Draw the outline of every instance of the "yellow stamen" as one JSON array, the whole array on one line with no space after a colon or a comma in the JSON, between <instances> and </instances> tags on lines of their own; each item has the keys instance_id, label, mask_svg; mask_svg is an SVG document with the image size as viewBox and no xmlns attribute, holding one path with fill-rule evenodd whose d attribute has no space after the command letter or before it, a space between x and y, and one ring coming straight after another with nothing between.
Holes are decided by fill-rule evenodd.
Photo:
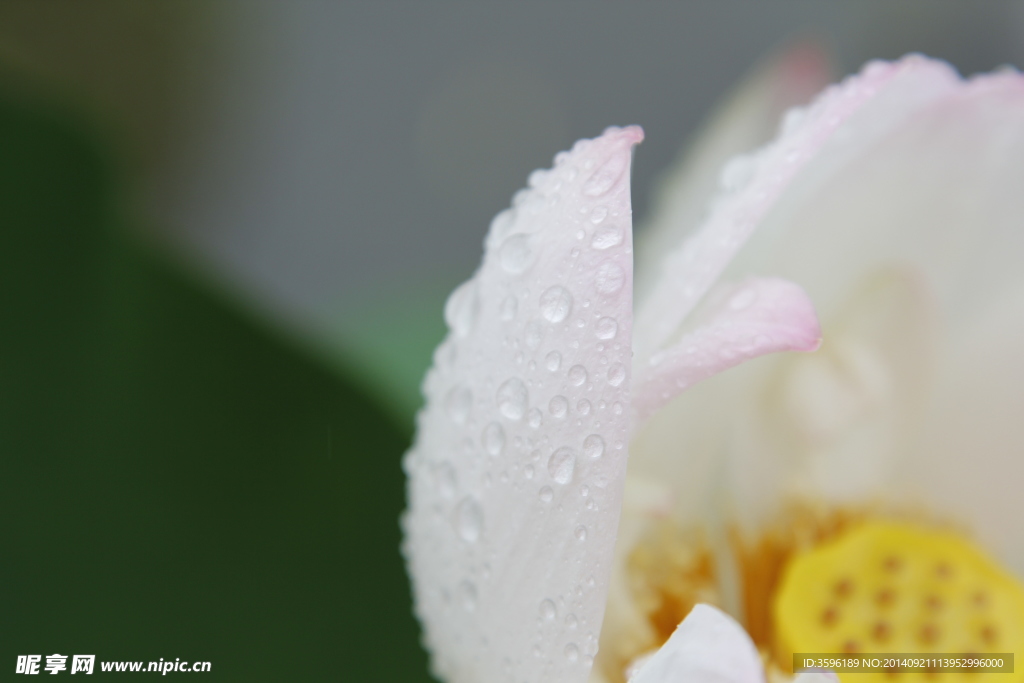
<instances>
[{"instance_id":1,"label":"yellow stamen","mask_svg":"<svg viewBox=\"0 0 1024 683\"><path fill-rule=\"evenodd\" d=\"M784 665L792 661L792 653L870 652L875 653L934 653L939 654L1009 652L1024 656L1024 586L976 546L958 535L904 523L870 521L790 559L773 600L772 616L776 661ZM1024 661L1015 663L1017 673L988 675L949 673L938 674L943 681L978 681L992 677L1005 682L1024 680ZM885 673L840 676L865 682L890 680ZM937 674L906 674L900 676L904 683L934 679Z\"/></svg>"}]
</instances>

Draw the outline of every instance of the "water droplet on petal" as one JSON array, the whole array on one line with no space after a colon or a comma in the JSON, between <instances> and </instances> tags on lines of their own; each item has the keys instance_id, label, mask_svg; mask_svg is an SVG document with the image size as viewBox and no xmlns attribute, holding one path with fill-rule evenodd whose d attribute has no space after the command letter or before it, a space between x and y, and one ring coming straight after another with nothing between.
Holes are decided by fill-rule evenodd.
<instances>
[{"instance_id":1,"label":"water droplet on petal","mask_svg":"<svg viewBox=\"0 0 1024 683\"><path fill-rule=\"evenodd\" d=\"M548 461L548 471L554 481L563 485L570 483L573 477L576 459L576 455L572 448L566 447L561 447L553 452Z\"/></svg>"},{"instance_id":2,"label":"water droplet on petal","mask_svg":"<svg viewBox=\"0 0 1024 683\"><path fill-rule=\"evenodd\" d=\"M536 429L540 427L542 422L542 414L540 410L536 408L529 410L528 419L528 423L531 428Z\"/></svg>"},{"instance_id":3,"label":"water droplet on petal","mask_svg":"<svg viewBox=\"0 0 1024 683\"><path fill-rule=\"evenodd\" d=\"M597 322L595 326L595 334L598 339L609 340L616 336L618 329L618 323L614 318L608 317L602 317Z\"/></svg>"},{"instance_id":4,"label":"water droplet on petal","mask_svg":"<svg viewBox=\"0 0 1024 683\"><path fill-rule=\"evenodd\" d=\"M553 490L547 486L543 486L539 491L539 497L542 502L549 503L553 498Z\"/></svg>"},{"instance_id":5,"label":"water droplet on petal","mask_svg":"<svg viewBox=\"0 0 1024 683\"><path fill-rule=\"evenodd\" d=\"M540 604L539 610L541 618L547 621L553 621L557 616L557 608L554 602L549 599L545 599Z\"/></svg>"},{"instance_id":6,"label":"water droplet on petal","mask_svg":"<svg viewBox=\"0 0 1024 683\"><path fill-rule=\"evenodd\" d=\"M575 386L581 386L587 381L588 375L586 369L581 365L574 365L568 372L568 380Z\"/></svg>"},{"instance_id":7,"label":"water droplet on petal","mask_svg":"<svg viewBox=\"0 0 1024 683\"><path fill-rule=\"evenodd\" d=\"M549 372L557 372L561 364L561 354L555 350L546 355L545 360L545 366Z\"/></svg>"},{"instance_id":8,"label":"water droplet on petal","mask_svg":"<svg viewBox=\"0 0 1024 683\"><path fill-rule=\"evenodd\" d=\"M528 400L528 391L522 381L517 378L511 378L503 383L499 388L496 395L498 407L502 415L511 420L520 420L526 412Z\"/></svg>"},{"instance_id":9,"label":"water droplet on petal","mask_svg":"<svg viewBox=\"0 0 1024 683\"><path fill-rule=\"evenodd\" d=\"M502 452L504 448L506 440L504 431L501 425L496 422L492 422L484 428L482 436L482 442L485 450L490 456L495 457L499 456Z\"/></svg>"},{"instance_id":10,"label":"water droplet on petal","mask_svg":"<svg viewBox=\"0 0 1024 683\"><path fill-rule=\"evenodd\" d=\"M541 323L536 320L532 320L526 327L524 337L524 343L528 349L533 350L539 347L544 335L544 329Z\"/></svg>"},{"instance_id":11,"label":"water droplet on petal","mask_svg":"<svg viewBox=\"0 0 1024 683\"><path fill-rule=\"evenodd\" d=\"M583 399L578 402L577 406L577 410L581 415L585 416L589 414L591 410L591 403L587 399Z\"/></svg>"},{"instance_id":12,"label":"water droplet on petal","mask_svg":"<svg viewBox=\"0 0 1024 683\"><path fill-rule=\"evenodd\" d=\"M609 384L616 387L622 384L626 376L624 365L616 363L610 367L607 373L607 377Z\"/></svg>"},{"instance_id":13,"label":"water droplet on petal","mask_svg":"<svg viewBox=\"0 0 1024 683\"><path fill-rule=\"evenodd\" d=\"M591 245L594 249L601 250L605 250L617 246L623 242L623 236L620 229L609 226L599 228L595 231L591 240Z\"/></svg>"},{"instance_id":14,"label":"water droplet on petal","mask_svg":"<svg viewBox=\"0 0 1024 683\"><path fill-rule=\"evenodd\" d=\"M509 273L516 274L526 271L532 264L534 255L529 242L529 235L518 233L507 238L502 244L499 250L499 260L502 267Z\"/></svg>"},{"instance_id":15,"label":"water droplet on petal","mask_svg":"<svg viewBox=\"0 0 1024 683\"><path fill-rule=\"evenodd\" d=\"M478 503L471 497L467 496L459 504L456 510L455 527L458 534L465 542L472 543L478 541L483 529L483 512Z\"/></svg>"},{"instance_id":16,"label":"water droplet on petal","mask_svg":"<svg viewBox=\"0 0 1024 683\"><path fill-rule=\"evenodd\" d=\"M574 533L575 536L578 541L585 541L587 537L587 530L585 526L580 525L576 529Z\"/></svg>"},{"instance_id":17,"label":"water droplet on petal","mask_svg":"<svg viewBox=\"0 0 1024 683\"><path fill-rule=\"evenodd\" d=\"M501 320L505 322L512 321L516 316L518 305L516 298L510 295L505 298L500 305L499 314Z\"/></svg>"},{"instance_id":18,"label":"water droplet on petal","mask_svg":"<svg viewBox=\"0 0 1024 683\"><path fill-rule=\"evenodd\" d=\"M450 329L459 337L467 336L475 324L479 311L480 305L476 280L470 279L459 286L449 295L444 307L444 318Z\"/></svg>"},{"instance_id":19,"label":"water droplet on petal","mask_svg":"<svg viewBox=\"0 0 1024 683\"><path fill-rule=\"evenodd\" d=\"M496 215L492 220L490 226L490 235L497 240L504 238L512 228L515 222L515 211L511 208L503 211Z\"/></svg>"},{"instance_id":20,"label":"water droplet on petal","mask_svg":"<svg viewBox=\"0 0 1024 683\"><path fill-rule=\"evenodd\" d=\"M450 499L455 495L457 487L457 476L454 468L449 462L442 462L437 467L434 473L437 487L440 494L443 498Z\"/></svg>"},{"instance_id":21,"label":"water droplet on petal","mask_svg":"<svg viewBox=\"0 0 1024 683\"><path fill-rule=\"evenodd\" d=\"M462 424L466 421L472 406L472 393L466 387L456 386L450 390L446 396L444 404L446 412L453 421L458 424Z\"/></svg>"},{"instance_id":22,"label":"water droplet on petal","mask_svg":"<svg viewBox=\"0 0 1024 683\"><path fill-rule=\"evenodd\" d=\"M579 656L579 649L574 643L570 643L565 646L564 653L566 658L569 663L574 663L578 660Z\"/></svg>"},{"instance_id":23,"label":"water droplet on petal","mask_svg":"<svg viewBox=\"0 0 1024 683\"><path fill-rule=\"evenodd\" d=\"M559 395L554 397L553 397L549 403L549 411L555 418L564 418L568 411L568 400L563 396Z\"/></svg>"},{"instance_id":24,"label":"water droplet on petal","mask_svg":"<svg viewBox=\"0 0 1024 683\"><path fill-rule=\"evenodd\" d=\"M557 323L563 321L569 314L571 310L573 299L569 291L562 287L557 285L551 287L544 291L540 298L540 307L543 317L551 323Z\"/></svg>"},{"instance_id":25,"label":"water droplet on petal","mask_svg":"<svg viewBox=\"0 0 1024 683\"><path fill-rule=\"evenodd\" d=\"M590 220L593 224L597 225L604 221L608 214L608 209L604 206L597 206L591 211Z\"/></svg>"},{"instance_id":26,"label":"water droplet on petal","mask_svg":"<svg viewBox=\"0 0 1024 683\"><path fill-rule=\"evenodd\" d=\"M605 443L602 437L596 434L591 434L583 441L583 451L586 456L594 459L599 458L602 456L605 450Z\"/></svg>"},{"instance_id":27,"label":"water droplet on petal","mask_svg":"<svg viewBox=\"0 0 1024 683\"><path fill-rule=\"evenodd\" d=\"M599 293L606 295L610 295L620 291L625 283L626 277L622 267L615 263L609 262L604 262L598 267L595 282L595 287Z\"/></svg>"},{"instance_id":28,"label":"water droplet on petal","mask_svg":"<svg viewBox=\"0 0 1024 683\"><path fill-rule=\"evenodd\" d=\"M628 156L619 153L615 153L598 168L584 184L583 189L584 194L591 196L599 196L608 192L615 184L623 174L629 162Z\"/></svg>"}]
</instances>

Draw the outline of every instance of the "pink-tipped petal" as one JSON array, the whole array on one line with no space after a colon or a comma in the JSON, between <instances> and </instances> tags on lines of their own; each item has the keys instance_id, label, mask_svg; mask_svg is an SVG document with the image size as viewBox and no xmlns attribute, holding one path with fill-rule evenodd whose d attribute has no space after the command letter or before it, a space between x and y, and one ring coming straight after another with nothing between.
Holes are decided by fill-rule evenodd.
<instances>
[{"instance_id":1,"label":"pink-tipped petal","mask_svg":"<svg viewBox=\"0 0 1024 683\"><path fill-rule=\"evenodd\" d=\"M630 679L630 683L763 683L765 678L760 656L751 639L737 622L721 611L709 605L697 604L664 645L640 667L639 671Z\"/></svg>"},{"instance_id":2,"label":"pink-tipped petal","mask_svg":"<svg viewBox=\"0 0 1024 683\"><path fill-rule=\"evenodd\" d=\"M638 309L636 322L637 356L642 359L654 354L676 333L685 317L712 285L753 231L804 167L830 142L841 145L843 125L870 103L882 100L888 117L868 122L877 129L898 125L910 115L954 91L960 83L956 73L946 64L912 55L894 63L872 62L858 74L826 90L805 110L792 110L784 119L779 137L770 145L751 155L734 159L721 172L722 189L701 228L678 249L665 257L653 288Z\"/></svg>"},{"instance_id":3,"label":"pink-tipped petal","mask_svg":"<svg viewBox=\"0 0 1024 683\"><path fill-rule=\"evenodd\" d=\"M632 251L629 173L632 147L643 138L640 128L608 129L599 139L579 141L571 151L556 156L554 169L532 173L529 188L515 195L512 208L493 219L481 269L453 293L444 313L450 330L423 385L427 403L419 416L417 437L403 464L409 476L404 548L414 589L415 610L422 623L435 674L450 683L511 680L582 682L588 678L602 622L624 485L628 435L632 312Z\"/></svg>"},{"instance_id":4,"label":"pink-tipped petal","mask_svg":"<svg viewBox=\"0 0 1024 683\"><path fill-rule=\"evenodd\" d=\"M723 293L720 302L709 323L686 335L676 344L656 354L635 369L633 396L633 412L638 426L655 411L690 386L752 358L781 351L814 351L821 342L821 332L812 302L800 287L788 281L774 278L753 278Z\"/></svg>"},{"instance_id":5,"label":"pink-tipped petal","mask_svg":"<svg viewBox=\"0 0 1024 683\"><path fill-rule=\"evenodd\" d=\"M813 42L799 42L788 46L775 57L758 65L728 99L712 113L707 122L693 137L693 141L657 185L653 199L653 212L642 231L643 239L637 242L636 276L636 301L642 301L654 285L664 258L681 244L685 237L699 227L707 212L708 205L719 189L719 172L730 159L765 145L775 136L780 118L790 108L807 103L833 81L828 56Z\"/></svg>"}]
</instances>

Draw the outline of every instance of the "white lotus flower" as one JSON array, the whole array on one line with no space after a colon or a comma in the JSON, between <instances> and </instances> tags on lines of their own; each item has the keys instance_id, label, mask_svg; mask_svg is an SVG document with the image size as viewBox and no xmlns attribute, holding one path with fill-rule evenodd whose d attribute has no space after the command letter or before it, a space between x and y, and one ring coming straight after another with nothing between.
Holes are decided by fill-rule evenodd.
<instances>
[{"instance_id":1,"label":"white lotus flower","mask_svg":"<svg viewBox=\"0 0 1024 683\"><path fill-rule=\"evenodd\" d=\"M631 149L643 136L638 128L612 129L557 156L491 225L481 269L453 293L444 311L450 330L423 385L427 400L405 466L409 479L404 548L434 673L446 681L585 681L591 675L622 681L630 663L637 682L763 680L762 661L782 639L795 648L805 596L794 592L781 573L812 577L866 555L857 540L819 544L861 519L951 520L1012 572L957 554L991 582L981 587L1007 599L997 615L1007 651L1024 637L1024 603L1016 577L1024 576L1024 533L1020 533L1024 389L1024 225L1024 78L1010 70L963 81L945 64L912 55L896 63L874 63L785 118L775 143L727 164L706 214L693 209L708 197L689 170L653 222L650 252L644 252L634 325L629 169ZM772 351L813 351L820 337L815 309L823 322L824 347L817 353L771 355L693 388L698 381ZM953 541L911 530L908 548L947 549ZM903 531L868 522L863 533L893 543ZM714 602L739 619L746 631L713 607L700 607L674 628L697 602ZM719 131L724 150L743 123ZM841 619L836 629L861 627Z\"/></svg>"}]
</instances>

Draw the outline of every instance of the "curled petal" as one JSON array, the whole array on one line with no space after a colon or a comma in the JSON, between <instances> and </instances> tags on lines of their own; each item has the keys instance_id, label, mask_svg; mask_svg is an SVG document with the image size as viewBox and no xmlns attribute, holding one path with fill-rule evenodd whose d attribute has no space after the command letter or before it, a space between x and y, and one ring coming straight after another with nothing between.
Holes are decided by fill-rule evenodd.
<instances>
[{"instance_id":1,"label":"curled petal","mask_svg":"<svg viewBox=\"0 0 1024 683\"><path fill-rule=\"evenodd\" d=\"M697 382L758 356L781 351L813 351L820 345L821 332L811 300L800 287L788 281L771 278L753 278L725 293L710 323L686 335L676 344L658 353L636 369L633 410L637 425L674 397Z\"/></svg>"},{"instance_id":2,"label":"curled petal","mask_svg":"<svg viewBox=\"0 0 1024 683\"><path fill-rule=\"evenodd\" d=\"M770 145L751 155L734 159L721 171L722 188L701 228L674 251L664 257L655 285L638 309L636 322L637 356L642 359L651 356L675 334L683 320L708 290L804 167L829 143L842 149L843 124L852 119L870 103L881 101L886 116L872 120L873 134L904 121L908 115L946 96L958 86L959 78L948 65L913 55L894 63L872 62L861 73L825 90L812 105L803 110L791 110L784 119L779 137Z\"/></svg>"},{"instance_id":3,"label":"curled petal","mask_svg":"<svg viewBox=\"0 0 1024 683\"><path fill-rule=\"evenodd\" d=\"M624 483L628 433L632 312L632 231L629 182L632 147L643 138L640 128L608 129L599 139L582 141L556 157L553 170L532 173L529 188L515 195L512 208L493 219L483 263L471 280L455 290L444 312L450 330L425 381L426 406L419 416L416 441L403 462L409 477L404 550L412 579L416 613L421 621L435 674L451 683L514 680L574 682L587 680L602 622Z\"/></svg>"}]
</instances>

